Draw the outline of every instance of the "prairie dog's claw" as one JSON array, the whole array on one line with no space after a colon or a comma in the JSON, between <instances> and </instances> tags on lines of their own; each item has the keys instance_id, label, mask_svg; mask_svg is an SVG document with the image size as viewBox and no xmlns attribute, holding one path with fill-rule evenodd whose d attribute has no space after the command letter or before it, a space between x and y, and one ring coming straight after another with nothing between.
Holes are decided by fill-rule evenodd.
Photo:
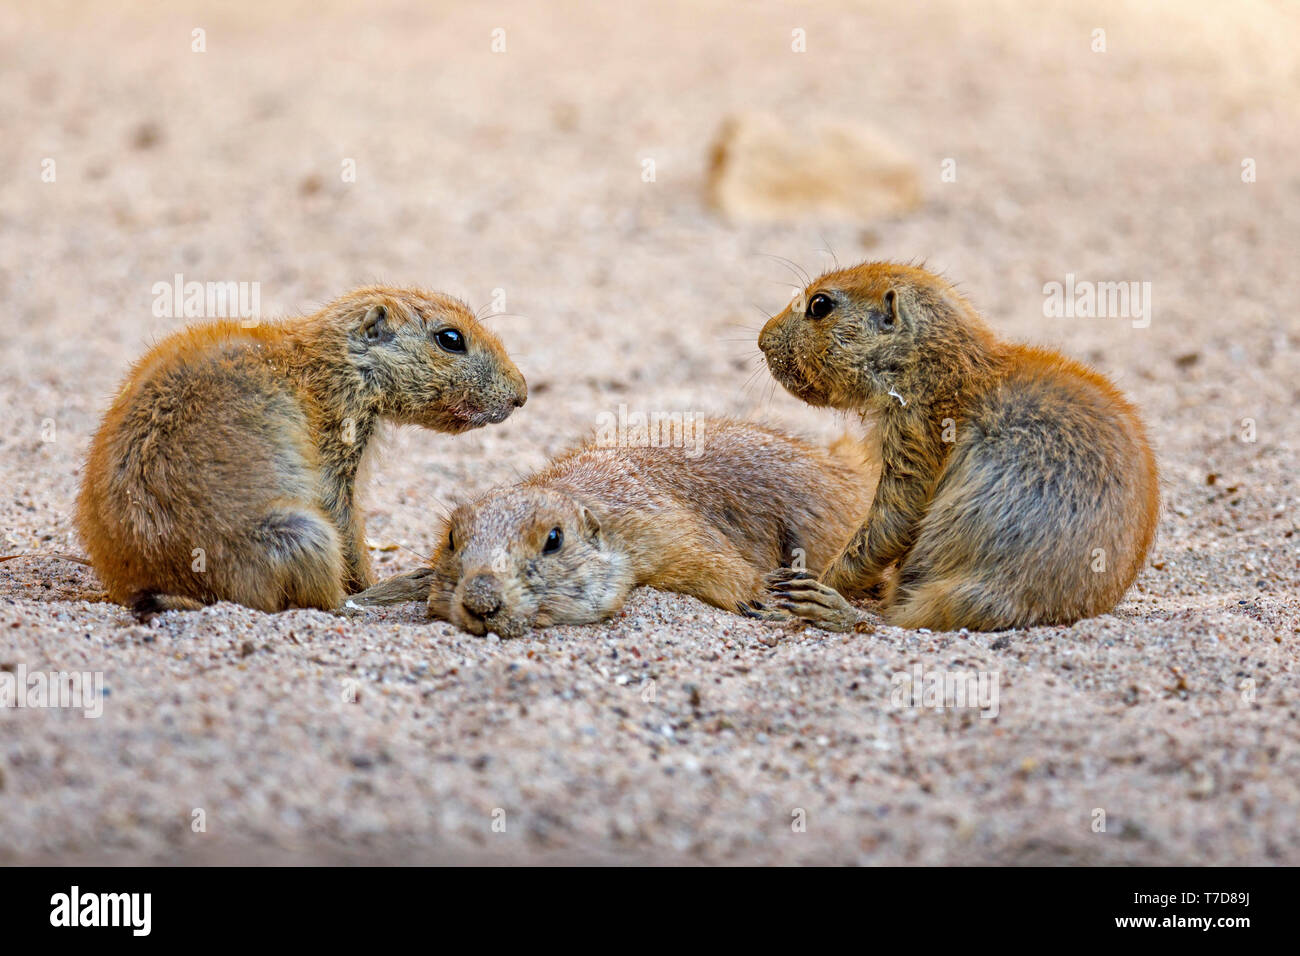
<instances>
[{"instance_id":1,"label":"prairie dog's claw","mask_svg":"<svg viewBox=\"0 0 1300 956\"><path fill-rule=\"evenodd\" d=\"M798 569L786 567L780 567L768 573L765 577L765 584L770 586L774 584L797 580L816 579L813 575L805 569Z\"/></svg>"},{"instance_id":2,"label":"prairie dog's claw","mask_svg":"<svg viewBox=\"0 0 1300 956\"><path fill-rule=\"evenodd\" d=\"M858 630L866 621L865 615L852 605L837 591L804 572L799 576L772 581L769 574L768 592L777 606L796 617L824 630L839 632Z\"/></svg>"},{"instance_id":3,"label":"prairie dog's claw","mask_svg":"<svg viewBox=\"0 0 1300 956\"><path fill-rule=\"evenodd\" d=\"M747 617L771 623L780 623L794 620L793 616L787 612L775 610L759 602L741 602L738 606L740 613Z\"/></svg>"}]
</instances>

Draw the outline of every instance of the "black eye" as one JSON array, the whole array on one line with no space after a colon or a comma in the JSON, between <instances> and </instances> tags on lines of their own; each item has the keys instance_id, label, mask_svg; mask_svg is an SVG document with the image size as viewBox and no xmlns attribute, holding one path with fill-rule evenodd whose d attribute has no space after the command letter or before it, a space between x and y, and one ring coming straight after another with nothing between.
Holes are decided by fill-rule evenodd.
<instances>
[{"instance_id":1,"label":"black eye","mask_svg":"<svg viewBox=\"0 0 1300 956\"><path fill-rule=\"evenodd\" d=\"M835 304L833 300L826 294L819 293L813 296L808 305L806 315L812 318L822 318L828 315L833 311Z\"/></svg>"},{"instance_id":2,"label":"black eye","mask_svg":"<svg viewBox=\"0 0 1300 956\"><path fill-rule=\"evenodd\" d=\"M454 552L455 548L454 532L449 529L448 538L448 550Z\"/></svg>"},{"instance_id":3,"label":"black eye","mask_svg":"<svg viewBox=\"0 0 1300 956\"><path fill-rule=\"evenodd\" d=\"M464 353L466 349L465 338L458 330L447 328L436 333L435 340L442 349L450 353Z\"/></svg>"},{"instance_id":4,"label":"black eye","mask_svg":"<svg viewBox=\"0 0 1300 956\"><path fill-rule=\"evenodd\" d=\"M559 551L563 543L563 532L558 526L549 532L544 545L543 554L551 554Z\"/></svg>"}]
</instances>

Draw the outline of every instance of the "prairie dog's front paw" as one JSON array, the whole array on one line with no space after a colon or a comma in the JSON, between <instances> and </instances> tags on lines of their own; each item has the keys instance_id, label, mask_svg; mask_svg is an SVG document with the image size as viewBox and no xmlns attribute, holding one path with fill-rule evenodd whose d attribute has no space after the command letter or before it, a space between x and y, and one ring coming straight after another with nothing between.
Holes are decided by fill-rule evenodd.
<instances>
[{"instance_id":1,"label":"prairie dog's front paw","mask_svg":"<svg viewBox=\"0 0 1300 956\"><path fill-rule=\"evenodd\" d=\"M748 602L741 602L738 606L738 612L747 617L771 623L785 623L797 620L794 615L787 611L777 609L756 600Z\"/></svg>"},{"instance_id":2,"label":"prairie dog's front paw","mask_svg":"<svg viewBox=\"0 0 1300 956\"><path fill-rule=\"evenodd\" d=\"M791 572L786 568L786 574L774 574L768 576L768 596L775 607L822 629L836 632L863 631L869 629L866 616L846 600L837 590L823 583L806 571Z\"/></svg>"}]
</instances>

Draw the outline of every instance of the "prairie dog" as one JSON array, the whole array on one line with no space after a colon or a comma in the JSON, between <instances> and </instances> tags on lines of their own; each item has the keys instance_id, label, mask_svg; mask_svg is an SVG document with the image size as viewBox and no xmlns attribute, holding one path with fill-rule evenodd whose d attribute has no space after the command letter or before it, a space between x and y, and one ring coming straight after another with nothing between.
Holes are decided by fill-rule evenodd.
<instances>
[{"instance_id":1,"label":"prairie dog","mask_svg":"<svg viewBox=\"0 0 1300 956\"><path fill-rule=\"evenodd\" d=\"M701 449L584 446L561 456L536 474L456 508L444 525L443 540L428 569L387 581L354 599L358 604L379 604L426 596L429 614L473 633L516 637L531 627L596 622L620 610L633 586L644 585L692 595L723 609L744 610L761 593L765 574L792 560L819 571L836 555L866 515L876 472L859 444L842 440L832 451L754 423L707 418Z\"/></svg>"},{"instance_id":2,"label":"prairie dog","mask_svg":"<svg viewBox=\"0 0 1300 956\"><path fill-rule=\"evenodd\" d=\"M788 391L812 405L858 412L879 425L881 477L867 520L818 580L792 571L773 575L772 588L780 608L834 630L856 626L863 618L841 595L864 596L882 582L885 570L896 564L897 572L885 585L884 616L888 623L911 628L992 630L1043 624L1065 624L1112 610L1141 570L1154 535L1159 509L1158 470L1139 414L1107 378L1052 350L1001 342L949 282L918 267L874 261L821 276L763 328L758 343L774 376Z\"/></svg>"},{"instance_id":3,"label":"prairie dog","mask_svg":"<svg viewBox=\"0 0 1300 956\"><path fill-rule=\"evenodd\" d=\"M502 421L527 400L526 384L500 343L461 302L439 293L375 286L350 291L314 314L246 328L237 321L218 321L177 332L150 349L132 368L93 439L75 517L91 561L113 599L144 615L167 609L194 609L223 599L270 612L293 607L336 608L346 594L374 583L354 494L368 444L381 418L452 433Z\"/></svg>"}]
</instances>

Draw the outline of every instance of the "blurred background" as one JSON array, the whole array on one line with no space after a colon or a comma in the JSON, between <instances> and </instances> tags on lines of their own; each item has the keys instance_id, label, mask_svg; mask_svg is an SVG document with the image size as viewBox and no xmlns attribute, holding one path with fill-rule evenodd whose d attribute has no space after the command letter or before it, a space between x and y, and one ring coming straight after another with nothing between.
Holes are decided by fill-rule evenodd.
<instances>
[{"instance_id":1,"label":"blurred background","mask_svg":"<svg viewBox=\"0 0 1300 956\"><path fill-rule=\"evenodd\" d=\"M1163 468L1167 506L1152 564L1124 613L1158 633L1295 633L1295 476L1300 466L1300 322L1300 6L1287 2L849 2L445 3L395 2L5 2L0 2L0 380L3 550L77 549L70 517L88 437L131 360L186 319L155 314L156 284L174 281L257 283L262 317L301 313L360 283L417 284L463 296L473 307L506 313L490 320L531 384L529 404L503 425L451 438L407 428L390 433L364 503L379 571L406 570L433 547L437 515L452 497L513 478L591 431L601 411L649 409L756 415L825 438L846 425L779 392L757 359L756 332L807 274L873 257L920 261L952 278L1003 335L1062 348L1114 377L1146 413ZM95 583L74 565L0 568L4 597L38 634L91 618L112 624L116 609L67 604ZM1045 315L1044 285L1067 279L1151 283L1150 322ZM66 821L52 817L18 845L57 847ZM1261 858L1264 835L1244 849L1217 843L1223 859ZM1251 599L1251 621L1216 617ZM918 835L911 860L944 852ZM103 793L71 786L67 808ZM1188 855L1210 838L1188 826ZM282 754L290 779L314 779ZM28 787L32 809L51 781Z\"/></svg>"},{"instance_id":2,"label":"blurred background","mask_svg":"<svg viewBox=\"0 0 1300 956\"><path fill-rule=\"evenodd\" d=\"M1299 178L1300 9L1289 3L924 3L897 3L78 3L4 4L0 9L0 165L0 317L8 343L0 362L15 432L52 418L82 441L126 366L150 341L185 322L152 314L155 282L255 281L265 317L310 310L347 288L370 281L427 285L508 314L493 321L533 386L534 402L503 427L456 440L498 462L530 466L587 428L610 403L777 415L810 429L838 427L776 391L754 361L756 329L788 300L797 279L780 257L811 273L872 257L921 260L955 280L998 329L1093 360L1151 408L1164 450L1227 433L1246 412L1281 429L1290 418L1282 354L1294 348ZM1118 319L1045 319L1043 285L1066 278L1152 282L1153 322L1144 330ZM838 177L873 194L812 202L765 195L764 161L779 167L767 178ZM819 132L829 125L866 141L861 157ZM433 446L425 440L397 437L399 458ZM712 162L722 152L736 181L719 183ZM64 472L50 475L64 501L72 490ZM875 162L889 170L887 183L868 182ZM1255 182L1243 183L1243 160L1253 160Z\"/></svg>"}]
</instances>

